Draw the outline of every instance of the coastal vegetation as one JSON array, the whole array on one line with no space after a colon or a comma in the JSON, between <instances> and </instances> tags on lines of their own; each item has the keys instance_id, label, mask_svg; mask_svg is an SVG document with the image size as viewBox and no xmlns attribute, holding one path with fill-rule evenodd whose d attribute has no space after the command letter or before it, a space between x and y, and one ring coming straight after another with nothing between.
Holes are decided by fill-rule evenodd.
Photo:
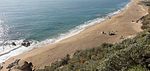
<instances>
[{"instance_id":1,"label":"coastal vegetation","mask_svg":"<svg viewBox=\"0 0 150 71\"><path fill-rule=\"evenodd\" d=\"M135 38L131 39L127 39L120 43L112 44L105 43L98 47L90 49L78 51L75 53L74 53L73 57L70 58L68 54L65 58L64 58L59 61L56 62L51 64L50 66L45 66L45 69L40 69L36 71L148 71L150 67L149 68L150 52L150 31L146 30L145 31L139 34Z\"/></svg>"}]
</instances>

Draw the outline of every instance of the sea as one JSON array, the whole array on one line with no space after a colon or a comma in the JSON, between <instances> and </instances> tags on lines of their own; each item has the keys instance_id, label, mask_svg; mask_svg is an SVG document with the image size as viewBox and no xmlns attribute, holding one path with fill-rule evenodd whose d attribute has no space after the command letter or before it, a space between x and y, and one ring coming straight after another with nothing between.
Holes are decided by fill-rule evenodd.
<instances>
[{"instance_id":1,"label":"sea","mask_svg":"<svg viewBox=\"0 0 150 71\"><path fill-rule=\"evenodd\" d=\"M0 64L11 57L15 56L20 54L31 50L35 48L42 48L41 46L49 44L53 44L70 37L75 35L79 33L88 27L106 20L107 18L119 13L120 12L127 6L130 1L131 0L0 0ZM24 40L28 41L32 44L28 47L22 46L22 44ZM12 45L12 43L14 43L17 45Z\"/></svg>"}]
</instances>

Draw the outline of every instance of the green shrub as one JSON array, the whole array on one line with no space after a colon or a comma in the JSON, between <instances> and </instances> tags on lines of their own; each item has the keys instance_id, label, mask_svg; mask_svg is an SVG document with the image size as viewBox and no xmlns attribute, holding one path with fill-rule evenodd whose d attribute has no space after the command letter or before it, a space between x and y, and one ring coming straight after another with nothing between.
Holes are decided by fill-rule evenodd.
<instances>
[{"instance_id":1,"label":"green shrub","mask_svg":"<svg viewBox=\"0 0 150 71\"><path fill-rule=\"evenodd\" d=\"M150 71L140 65L136 65L138 66L133 66L126 71Z\"/></svg>"}]
</instances>

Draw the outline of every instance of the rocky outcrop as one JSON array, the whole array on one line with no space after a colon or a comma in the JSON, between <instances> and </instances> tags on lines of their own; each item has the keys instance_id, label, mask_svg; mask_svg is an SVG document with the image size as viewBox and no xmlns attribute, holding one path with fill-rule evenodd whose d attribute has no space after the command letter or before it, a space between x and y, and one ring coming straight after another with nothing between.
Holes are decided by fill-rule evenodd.
<instances>
[{"instance_id":1,"label":"rocky outcrop","mask_svg":"<svg viewBox=\"0 0 150 71\"><path fill-rule=\"evenodd\" d=\"M33 68L33 64L30 62L29 62L22 60L18 59L16 60L7 66L8 71L34 71Z\"/></svg>"}]
</instances>

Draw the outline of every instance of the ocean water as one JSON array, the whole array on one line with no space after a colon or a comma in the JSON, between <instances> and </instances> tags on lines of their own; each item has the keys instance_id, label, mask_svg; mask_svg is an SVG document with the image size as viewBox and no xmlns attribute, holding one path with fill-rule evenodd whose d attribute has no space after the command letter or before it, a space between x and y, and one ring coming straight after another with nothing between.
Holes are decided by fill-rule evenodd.
<instances>
[{"instance_id":1,"label":"ocean water","mask_svg":"<svg viewBox=\"0 0 150 71\"><path fill-rule=\"evenodd\" d=\"M2 62L11 57L27 51L32 49L36 46L40 44L54 43L79 33L79 32L83 30L87 27L94 24L96 22L100 22L104 20L107 15L111 16L119 12L124 7L125 7L129 0L0 0L0 62ZM30 47L25 47L20 45L23 41L24 40L28 40L32 43ZM11 43L14 42L18 45L16 46L12 46Z\"/></svg>"}]
</instances>

